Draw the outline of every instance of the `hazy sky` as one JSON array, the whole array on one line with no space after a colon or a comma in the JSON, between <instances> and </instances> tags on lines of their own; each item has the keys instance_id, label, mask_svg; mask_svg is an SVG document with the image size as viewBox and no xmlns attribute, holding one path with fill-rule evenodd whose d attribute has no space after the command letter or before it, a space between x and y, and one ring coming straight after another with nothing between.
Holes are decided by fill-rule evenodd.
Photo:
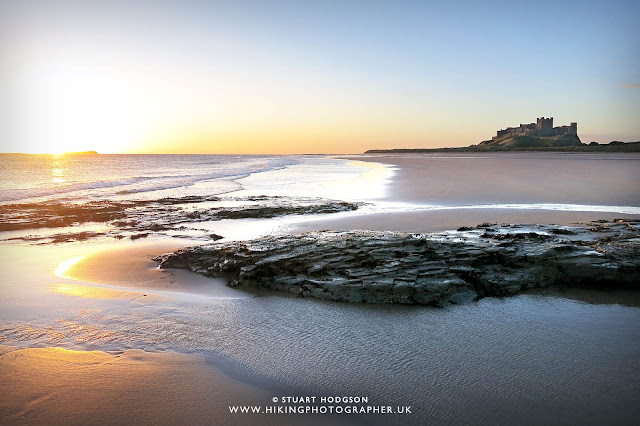
<instances>
[{"instance_id":1,"label":"hazy sky","mask_svg":"<svg viewBox=\"0 0 640 426\"><path fill-rule=\"evenodd\" d=\"M359 152L373 148L465 146L492 137L497 129L535 121L537 116L554 116L556 126L576 121L582 141L640 140L640 3L636 1L383 1L184 1L60 1L0 0L0 150L6 152L49 152L83 150L115 152L288 153Z\"/></svg>"}]
</instances>

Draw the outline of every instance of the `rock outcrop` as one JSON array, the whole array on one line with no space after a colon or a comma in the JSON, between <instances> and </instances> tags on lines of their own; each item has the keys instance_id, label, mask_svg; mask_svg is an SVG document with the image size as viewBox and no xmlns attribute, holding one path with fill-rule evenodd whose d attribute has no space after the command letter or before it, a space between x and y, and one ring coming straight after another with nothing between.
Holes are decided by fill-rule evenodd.
<instances>
[{"instance_id":1,"label":"rock outcrop","mask_svg":"<svg viewBox=\"0 0 640 426\"><path fill-rule=\"evenodd\" d=\"M246 286L292 293L307 297L354 303L389 303L431 305L459 304L490 296L509 296L526 289L555 285L566 286L640 286L640 222L602 221L579 226L565 227L550 225L482 225L439 234L411 234L363 231L333 232L327 231L268 237L246 242L219 243L182 250L156 258L162 268L184 268L203 275L228 278L230 286Z\"/></svg>"}]
</instances>

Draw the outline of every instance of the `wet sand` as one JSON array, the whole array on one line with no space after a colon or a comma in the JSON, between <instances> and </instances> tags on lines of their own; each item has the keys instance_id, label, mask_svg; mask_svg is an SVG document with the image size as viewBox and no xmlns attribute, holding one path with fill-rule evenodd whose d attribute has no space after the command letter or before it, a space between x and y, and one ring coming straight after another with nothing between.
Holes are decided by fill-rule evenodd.
<instances>
[{"instance_id":1,"label":"wet sand","mask_svg":"<svg viewBox=\"0 0 640 426\"><path fill-rule=\"evenodd\" d=\"M319 230L351 230L355 229L368 230L427 233L453 230L463 227L473 227L483 223L500 224L545 224L568 225L603 219L629 219L637 216L617 213L589 212L571 212L544 210L488 209L445 209L439 210L371 214L331 219L322 218L317 220L296 222L292 232L305 232Z\"/></svg>"},{"instance_id":2,"label":"wet sand","mask_svg":"<svg viewBox=\"0 0 640 426\"><path fill-rule=\"evenodd\" d=\"M639 215L621 213L603 206L640 206L640 156L633 154L600 157L596 154L558 155L523 153L494 153L486 154L364 155L349 157L384 164L395 170L393 177L386 186L383 201L413 205L428 204L439 208L399 212L355 215L296 222L293 233L315 230L346 230L353 229L386 230L405 232L435 232L473 226L483 223L540 224L567 225L601 219L630 219ZM562 206L567 210L537 208L496 208L495 205L508 203L527 205L554 204ZM599 211L579 210L575 205L597 206Z\"/></svg>"},{"instance_id":3,"label":"wet sand","mask_svg":"<svg viewBox=\"0 0 640 426\"><path fill-rule=\"evenodd\" d=\"M0 421L4 424L295 424L295 416L288 418L276 415L230 413L229 406L242 405L270 406L273 394L258 377L239 372L223 358L210 359L201 354L185 354L168 351L153 352L137 349L111 352L84 350L71 350L57 347L33 348L0 345L0 386L4 391L0 403ZM201 297L221 299L254 297L249 293L227 287L225 280L208 278L185 271L167 271L157 269L153 256L184 247L184 243L145 242L122 244L116 248L110 244L95 244L80 257L77 246L30 248L40 250L42 254L56 252L47 258L49 265L39 272L41 282L47 279L47 270L55 272L58 277L47 293L75 298L131 301L137 305L150 303L168 306L175 303L191 303ZM336 421L323 417L314 419L318 423ZM92 326L80 324L76 326L88 330Z\"/></svg>"},{"instance_id":4,"label":"wet sand","mask_svg":"<svg viewBox=\"0 0 640 426\"><path fill-rule=\"evenodd\" d=\"M97 351L76 351L59 348L30 348L22 349L10 346L0 346L0 386L3 390L3 396L0 400L0 418L4 424L225 424L264 421L275 423L275 419L262 415L230 414L228 405L268 404L272 395L254 386L234 379L220 370L209 366L203 356L180 354L171 352L151 353L139 350L128 350L117 354Z\"/></svg>"},{"instance_id":5,"label":"wet sand","mask_svg":"<svg viewBox=\"0 0 640 426\"><path fill-rule=\"evenodd\" d=\"M408 424L441 423L492 423L501 418L537 418L545 422L580 423L592 417L597 423L609 418L626 425L638 410L630 408L637 399L630 361L637 352L637 335L626 317L631 311L621 308L591 309L583 304L556 301L565 295L555 290L545 290L551 297L524 296L507 300L488 300L450 310L410 309L394 306L351 306L275 295L251 298L249 306L233 314L233 328L241 337L231 342L250 354L252 362L209 359L199 355L185 355L169 351L156 353L134 350L113 352L75 351L52 348L15 350L0 357L0 386L11 391L0 407L0 416L11 424L46 424L66 422L73 424L273 424L294 423L317 424L399 422ZM308 415L276 416L230 415L228 405L268 405L273 395L316 395L315 390L286 385L283 391L269 379L274 373L263 375L245 369L254 362L274 366L281 378L290 369L307 378L305 384L323 382L317 389L330 388L323 377L339 375L327 382L358 384L345 393L371 395L375 403L389 401L388 389L377 386L381 370L393 379L407 363L418 391L410 393L400 386L400 402L413 405L417 415L406 418L364 416L312 417ZM116 264L122 261L145 274L150 246L138 247L134 244L127 250L93 254L94 264L107 258ZM593 291L579 291L567 293L568 298L595 303L619 303L624 294L599 299ZM195 317L184 330L189 335L218 333L220 327L204 325L197 331L194 326L207 318ZM616 365L629 377L622 381L615 375L598 373L609 365ZM83 275L99 288L101 278L90 268ZM581 350L568 362L564 345ZM145 293L166 292L165 283L157 288L146 287ZM628 343L620 344L621 337L606 337L603 350L602 338L619 332ZM385 350L390 338L401 350ZM266 334L250 332L256 322ZM541 312L536 311L547 304L553 305ZM407 316L404 321L396 321L397 316ZM392 338L410 332L410 337ZM123 284L128 274L123 268ZM424 332L435 327L439 332ZM612 311L612 318L602 314Z\"/></svg>"},{"instance_id":6,"label":"wet sand","mask_svg":"<svg viewBox=\"0 0 640 426\"><path fill-rule=\"evenodd\" d=\"M64 277L76 282L94 283L98 285L103 284L134 289L140 291L146 290L145 295L167 296L174 293L200 294L218 298L235 298L248 297L246 293L226 287L226 280L209 278L186 271L174 270L161 270L157 268L158 264L152 259L160 254L172 252L188 246L192 246L203 243L198 241L186 242L168 242L161 241L139 244L131 244L127 247L116 246L97 251L71 264L63 273Z\"/></svg>"},{"instance_id":7,"label":"wet sand","mask_svg":"<svg viewBox=\"0 0 640 426\"><path fill-rule=\"evenodd\" d=\"M467 153L463 154L385 155L364 155L356 157L362 161L370 161L395 166L396 172L388 189L388 199L400 201L414 202L420 200L435 204L453 205L515 203L550 203L596 205L625 205L640 206L640 154L632 153L608 155L592 153L579 154L545 153L500 153L480 154Z\"/></svg>"}]
</instances>

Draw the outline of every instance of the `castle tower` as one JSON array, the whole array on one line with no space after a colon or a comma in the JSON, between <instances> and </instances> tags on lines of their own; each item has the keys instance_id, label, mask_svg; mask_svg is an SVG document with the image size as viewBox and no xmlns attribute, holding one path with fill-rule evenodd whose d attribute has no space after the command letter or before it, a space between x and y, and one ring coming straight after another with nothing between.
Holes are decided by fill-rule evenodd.
<instances>
[{"instance_id":1,"label":"castle tower","mask_svg":"<svg viewBox=\"0 0 640 426\"><path fill-rule=\"evenodd\" d=\"M553 129L553 117L546 118L542 117L540 117L536 122L536 128L540 129L549 130Z\"/></svg>"},{"instance_id":2,"label":"castle tower","mask_svg":"<svg viewBox=\"0 0 640 426\"><path fill-rule=\"evenodd\" d=\"M547 118L541 117L537 118L536 129L536 134L540 136L545 136L553 133L553 117Z\"/></svg>"},{"instance_id":3,"label":"castle tower","mask_svg":"<svg viewBox=\"0 0 640 426\"><path fill-rule=\"evenodd\" d=\"M571 124L570 122L569 134L577 135L577 122L572 122Z\"/></svg>"}]
</instances>

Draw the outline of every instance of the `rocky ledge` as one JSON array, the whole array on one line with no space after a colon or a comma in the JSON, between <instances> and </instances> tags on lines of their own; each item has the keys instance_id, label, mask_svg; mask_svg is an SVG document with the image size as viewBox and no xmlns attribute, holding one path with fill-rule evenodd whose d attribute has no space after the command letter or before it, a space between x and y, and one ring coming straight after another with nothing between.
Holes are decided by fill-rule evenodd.
<instances>
[{"instance_id":1,"label":"rocky ledge","mask_svg":"<svg viewBox=\"0 0 640 426\"><path fill-rule=\"evenodd\" d=\"M485 225L437 234L410 234L363 231L333 232L327 231L268 237L246 242L218 243L186 249L157 257L161 268L182 268L208 276L227 277L230 286L247 286L292 293L307 297L354 303L387 303L433 305L459 304L490 296L504 297L528 289L556 285L612 288L618 286L640 287L640 221L626 221L596 222L570 227L550 225Z\"/></svg>"},{"instance_id":2,"label":"rocky ledge","mask_svg":"<svg viewBox=\"0 0 640 426\"><path fill-rule=\"evenodd\" d=\"M198 232L203 237L217 239L221 237L206 229L198 229L196 225L206 222L234 219L266 219L291 215L304 215L327 214L357 210L364 203L353 203L319 198L267 196L233 197L201 196L188 196L176 198L165 198L154 200L111 201L107 200L74 203L57 201L0 205L0 231L22 231L41 228L69 228L88 223L104 223L111 228L104 232L76 232L75 230L53 234L49 233L12 237L7 240L22 240L41 244L80 241L96 237L106 237L139 239L154 234L181 237L167 232L189 230ZM200 238L193 235L186 235L187 238Z\"/></svg>"}]
</instances>

